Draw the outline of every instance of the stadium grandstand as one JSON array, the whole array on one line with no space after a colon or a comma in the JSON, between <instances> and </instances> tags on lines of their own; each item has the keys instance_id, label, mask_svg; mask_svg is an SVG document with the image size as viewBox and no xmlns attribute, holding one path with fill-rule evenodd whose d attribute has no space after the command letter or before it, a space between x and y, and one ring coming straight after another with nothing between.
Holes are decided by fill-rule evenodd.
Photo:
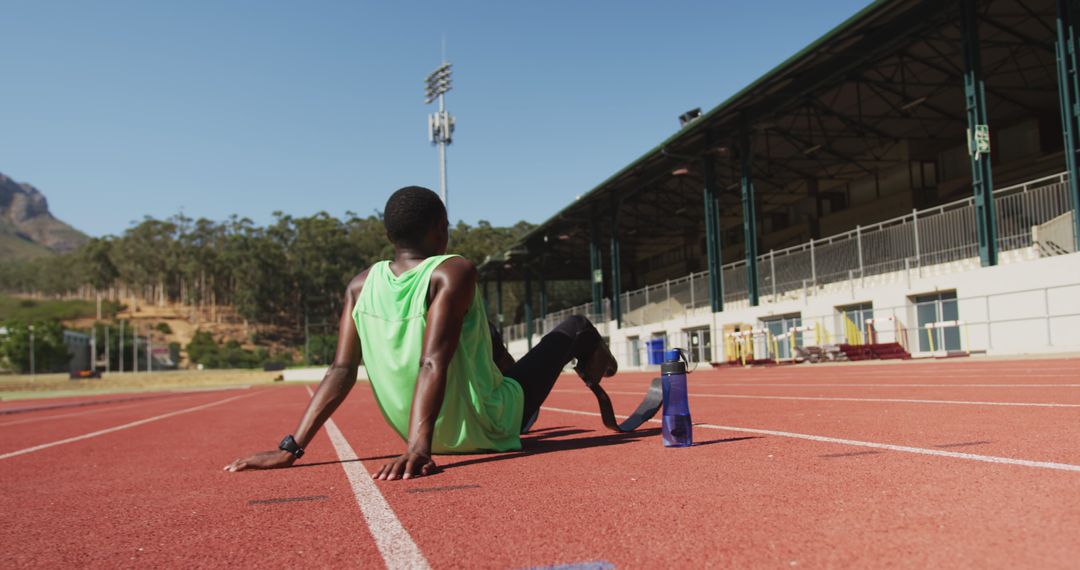
<instances>
[{"instance_id":1,"label":"stadium grandstand","mask_svg":"<svg viewBox=\"0 0 1080 570\"><path fill-rule=\"evenodd\" d=\"M544 331L570 313L586 314L596 322L624 368L649 367L661 346L683 346L697 362L746 363L991 354L1043 353L1080 350L1080 225L1076 154L1080 144L1080 83L1076 74L1080 9L1074 0L880 0L870 5L710 111L684 113L680 130L575 200L480 268L486 302L515 354L523 353ZM549 299L550 282L588 282L583 299ZM524 291L520 310L504 314L504 286L510 282ZM557 301L567 309L549 313Z\"/></svg>"}]
</instances>

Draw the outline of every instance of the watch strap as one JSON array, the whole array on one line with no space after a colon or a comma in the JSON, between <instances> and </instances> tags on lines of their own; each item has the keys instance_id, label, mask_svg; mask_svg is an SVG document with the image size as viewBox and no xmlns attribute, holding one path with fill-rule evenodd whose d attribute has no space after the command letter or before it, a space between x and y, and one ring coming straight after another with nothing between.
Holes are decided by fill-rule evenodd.
<instances>
[{"instance_id":1,"label":"watch strap","mask_svg":"<svg viewBox=\"0 0 1080 570\"><path fill-rule=\"evenodd\" d=\"M279 445L279 450L288 452L298 459L302 457L304 453L304 449L296 442L293 435L291 434L285 436Z\"/></svg>"}]
</instances>

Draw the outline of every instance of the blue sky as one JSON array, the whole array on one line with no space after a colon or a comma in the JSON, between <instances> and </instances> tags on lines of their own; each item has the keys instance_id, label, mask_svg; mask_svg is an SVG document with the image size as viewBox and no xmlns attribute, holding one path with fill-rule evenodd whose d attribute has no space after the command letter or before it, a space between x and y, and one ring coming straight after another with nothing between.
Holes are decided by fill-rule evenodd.
<instances>
[{"instance_id":1,"label":"blue sky","mask_svg":"<svg viewBox=\"0 0 1080 570\"><path fill-rule=\"evenodd\" d=\"M473 224L482 218L498 225L542 221L677 130L677 115L694 107L711 108L868 4L868 0L681 1L415 2L153 1L0 1L4 24L0 35L0 172L41 188L57 217L92 235L117 234L144 216L166 217L182 211L188 216L223 219L235 213L265 224L277 209L293 215L374 213L394 189L411 183L438 188L437 153L427 142L423 78L440 63L442 34L455 69L454 88L446 101L458 124L449 154L450 216Z\"/></svg>"}]
</instances>

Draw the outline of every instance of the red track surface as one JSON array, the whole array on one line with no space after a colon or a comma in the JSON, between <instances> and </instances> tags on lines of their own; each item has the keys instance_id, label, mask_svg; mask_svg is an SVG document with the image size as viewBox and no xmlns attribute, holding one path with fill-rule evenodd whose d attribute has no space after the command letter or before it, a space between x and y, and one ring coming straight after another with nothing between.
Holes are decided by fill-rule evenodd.
<instances>
[{"instance_id":1,"label":"red track surface","mask_svg":"<svg viewBox=\"0 0 1080 570\"><path fill-rule=\"evenodd\" d=\"M574 376L561 379L521 453L441 457L444 472L434 477L376 485L431 567L521 568L602 561L618 567L1077 567L1080 555L1080 360L975 361L703 371L690 376L696 447L663 449L654 423L629 436L605 432L595 414L595 401ZM366 521L326 432L318 435L301 467L271 472L223 473L221 467L239 454L272 447L295 423L308 397L304 386L210 392L0 416L1 535L7 565L16 567L115 566L383 566L374 535L385 530ZM367 386L361 384L333 418L369 473L404 446L383 422ZM622 374L605 382L617 409L628 413L644 391L649 375ZM120 429L12 456L7 453L128 425ZM803 436L822 436L846 441L816 441Z\"/></svg>"},{"instance_id":2,"label":"red track surface","mask_svg":"<svg viewBox=\"0 0 1080 570\"><path fill-rule=\"evenodd\" d=\"M36 411L69 407L79 407L123 400L133 400L150 399L170 395L176 392L122 392L116 393L99 394L71 397L65 397L30 399L6 401L0 402L0 415L8 415Z\"/></svg>"}]
</instances>

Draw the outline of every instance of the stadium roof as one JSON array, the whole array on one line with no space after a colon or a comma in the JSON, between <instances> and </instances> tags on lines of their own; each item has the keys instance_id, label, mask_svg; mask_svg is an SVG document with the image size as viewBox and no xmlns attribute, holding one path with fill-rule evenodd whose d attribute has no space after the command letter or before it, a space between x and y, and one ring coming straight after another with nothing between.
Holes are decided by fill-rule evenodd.
<instances>
[{"instance_id":1,"label":"stadium roof","mask_svg":"<svg viewBox=\"0 0 1080 570\"><path fill-rule=\"evenodd\" d=\"M820 184L823 196L833 186L879 174L883 168L922 159L929 160L965 141L964 57L959 0L878 0L683 128L593 188L521 238L511 249L481 264L482 274L502 266L505 279L521 279L526 266L547 279L588 279L591 220L606 248L616 215L623 259L645 258L699 239L704 234L702 158L710 156L719 193L722 231L742 226L737 139L744 124L753 145L753 177L759 199L758 216L785 215ZM1054 51L1054 0L984 0L978 3L980 41L991 121L997 128L1058 108ZM740 240L733 231L724 246ZM793 235L791 241L804 241L807 236Z\"/></svg>"}]
</instances>

